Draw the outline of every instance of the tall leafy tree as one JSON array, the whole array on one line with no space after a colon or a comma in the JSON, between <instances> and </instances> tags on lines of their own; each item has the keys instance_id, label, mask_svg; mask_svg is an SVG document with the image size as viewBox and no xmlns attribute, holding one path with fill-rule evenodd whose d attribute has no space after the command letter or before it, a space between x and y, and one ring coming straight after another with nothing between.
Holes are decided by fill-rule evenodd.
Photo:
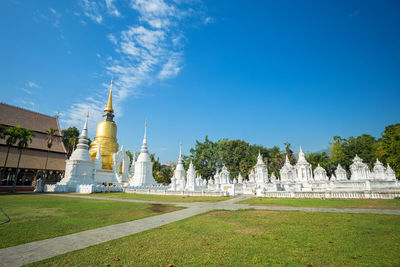
<instances>
[{"instance_id":1,"label":"tall leafy tree","mask_svg":"<svg viewBox=\"0 0 400 267\"><path fill-rule=\"evenodd\" d=\"M269 149L269 157L267 158L268 162L268 166L270 174L274 173L276 177L279 177L279 172L282 167L283 167L285 160L285 153L280 151L279 147L275 146Z\"/></svg>"},{"instance_id":2,"label":"tall leafy tree","mask_svg":"<svg viewBox=\"0 0 400 267\"><path fill-rule=\"evenodd\" d=\"M186 170L188 168L190 161L192 161L196 169L201 176L205 178L206 177L208 178L213 176L216 172L218 167L219 168L222 166L221 157L219 153L218 146L217 144L208 139L208 136L206 136L204 142L196 141L195 147L190 149L191 156L183 156L183 161Z\"/></svg>"},{"instance_id":3,"label":"tall leafy tree","mask_svg":"<svg viewBox=\"0 0 400 267\"><path fill-rule=\"evenodd\" d=\"M195 148L190 149L191 155L183 157L186 170L190 161L192 161L198 173L209 180L224 164L230 172L232 177L237 177L240 173L245 179L248 175L252 167L256 164L258 153L261 154L265 163L272 167L272 171L277 175L284 161L284 155L280 152L278 147L274 147L270 149L264 147L260 145L250 145L249 143L242 140L237 140L221 139L216 142L210 141L206 135L204 142L196 141Z\"/></svg>"},{"instance_id":4,"label":"tall leafy tree","mask_svg":"<svg viewBox=\"0 0 400 267\"><path fill-rule=\"evenodd\" d=\"M16 175L13 182L12 192L15 193L16 189L17 181L19 173L19 168L20 160L22 155L22 151L27 148L30 143L32 142L32 138L34 137L34 132L30 130L17 126L17 147L19 151L19 155L17 165Z\"/></svg>"},{"instance_id":5,"label":"tall leafy tree","mask_svg":"<svg viewBox=\"0 0 400 267\"><path fill-rule=\"evenodd\" d=\"M79 137L79 130L75 127L69 127L69 128L62 130L62 139L65 147L67 151L67 154L68 158L69 158L76 147Z\"/></svg>"},{"instance_id":6,"label":"tall leafy tree","mask_svg":"<svg viewBox=\"0 0 400 267\"><path fill-rule=\"evenodd\" d=\"M132 164L133 159L133 155L131 151L130 150L126 150L126 153L130 159L130 164Z\"/></svg>"},{"instance_id":7,"label":"tall leafy tree","mask_svg":"<svg viewBox=\"0 0 400 267\"><path fill-rule=\"evenodd\" d=\"M308 153L308 151L305 157L307 161L311 164L313 169L315 169L318 165L318 164L326 170L328 176L332 175L332 174L334 170L334 166L331 162L329 156L326 152L316 153Z\"/></svg>"},{"instance_id":8,"label":"tall leafy tree","mask_svg":"<svg viewBox=\"0 0 400 267\"><path fill-rule=\"evenodd\" d=\"M150 158L153 164L153 175L154 179L158 182L161 182L162 178L160 172L162 168L162 166L159 160L159 157L156 158L155 154L153 153L154 154L150 154Z\"/></svg>"},{"instance_id":9,"label":"tall leafy tree","mask_svg":"<svg viewBox=\"0 0 400 267\"><path fill-rule=\"evenodd\" d=\"M59 131L53 128L49 128L46 132L46 136L47 152L45 166L45 173L47 173L47 168L49 153L50 150L53 145L53 142L57 142L59 141L59 137L57 133Z\"/></svg>"},{"instance_id":10,"label":"tall leafy tree","mask_svg":"<svg viewBox=\"0 0 400 267\"><path fill-rule=\"evenodd\" d=\"M336 136L333 137L334 141L330 145L330 159L333 165L341 164L344 168L348 169L351 164L356 154L365 161L369 166L371 168L377 156L377 140L373 136L365 134L357 137L350 137L347 139Z\"/></svg>"},{"instance_id":11,"label":"tall leafy tree","mask_svg":"<svg viewBox=\"0 0 400 267\"><path fill-rule=\"evenodd\" d=\"M288 142L286 142L284 143L285 147L285 152L286 154L284 155L288 156L289 160L291 164L295 164L296 162L296 156L295 158L294 153L291 148L291 144Z\"/></svg>"},{"instance_id":12,"label":"tall leafy tree","mask_svg":"<svg viewBox=\"0 0 400 267\"><path fill-rule=\"evenodd\" d=\"M159 183L166 185L170 183L171 183L171 178L173 174L173 169L168 166L162 166L162 168L157 172L155 176L155 180Z\"/></svg>"},{"instance_id":13,"label":"tall leafy tree","mask_svg":"<svg viewBox=\"0 0 400 267\"><path fill-rule=\"evenodd\" d=\"M378 156L385 164L389 163L395 172L397 177L400 177L400 123L395 124L387 126L382 134L382 137L378 140L377 151Z\"/></svg>"},{"instance_id":14,"label":"tall leafy tree","mask_svg":"<svg viewBox=\"0 0 400 267\"><path fill-rule=\"evenodd\" d=\"M246 142L241 140L233 140L223 139L216 142L219 149L223 164L227 167L230 172L232 177L237 177L240 172L243 176L247 176L250 169L256 162L257 158L257 147L253 146Z\"/></svg>"}]
</instances>

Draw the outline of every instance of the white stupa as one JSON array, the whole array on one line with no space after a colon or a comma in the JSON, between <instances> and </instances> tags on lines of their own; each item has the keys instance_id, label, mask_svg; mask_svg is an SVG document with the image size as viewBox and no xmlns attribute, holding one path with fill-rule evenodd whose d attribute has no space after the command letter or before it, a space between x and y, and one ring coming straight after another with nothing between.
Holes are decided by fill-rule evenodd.
<instances>
[{"instance_id":1,"label":"white stupa","mask_svg":"<svg viewBox=\"0 0 400 267\"><path fill-rule=\"evenodd\" d=\"M186 187L185 189L189 191L195 191L196 187L196 174L194 166L191 160L188 170L187 175L187 180Z\"/></svg>"},{"instance_id":2,"label":"white stupa","mask_svg":"<svg viewBox=\"0 0 400 267\"><path fill-rule=\"evenodd\" d=\"M319 162L318 165L314 170L314 180L317 181L328 181L328 178L326 170L320 166Z\"/></svg>"},{"instance_id":3,"label":"white stupa","mask_svg":"<svg viewBox=\"0 0 400 267\"><path fill-rule=\"evenodd\" d=\"M336 180L340 181L344 181L348 180L347 177L347 173L340 164L338 164L337 169L335 171L335 176Z\"/></svg>"},{"instance_id":4,"label":"white stupa","mask_svg":"<svg viewBox=\"0 0 400 267\"><path fill-rule=\"evenodd\" d=\"M367 164L363 163L363 161L357 154L353 160L353 162L350 166L351 176L351 180L366 180L370 178L371 174Z\"/></svg>"},{"instance_id":5,"label":"white stupa","mask_svg":"<svg viewBox=\"0 0 400 267\"><path fill-rule=\"evenodd\" d=\"M268 183L268 169L266 165L263 161L263 159L260 153L261 152L259 152L256 165L254 166L255 172L255 181L258 186L262 186L267 183Z\"/></svg>"},{"instance_id":6,"label":"white stupa","mask_svg":"<svg viewBox=\"0 0 400 267\"><path fill-rule=\"evenodd\" d=\"M284 166L281 168L280 173L281 181L286 181L290 182L294 181L296 176L296 172L295 167L291 165L289 159L287 155L286 156Z\"/></svg>"},{"instance_id":7,"label":"white stupa","mask_svg":"<svg viewBox=\"0 0 400 267\"><path fill-rule=\"evenodd\" d=\"M184 166L182 160L182 156L181 152L182 142L180 142L180 149L178 161L177 165L174 172L174 176L176 183L176 189L179 190L184 190L185 188L185 171Z\"/></svg>"},{"instance_id":8,"label":"white stupa","mask_svg":"<svg viewBox=\"0 0 400 267\"><path fill-rule=\"evenodd\" d=\"M73 152L69 160L66 161L66 169L64 178L56 185L67 185L69 193L76 190L76 186L82 184L95 184L93 177L94 164L91 159L89 152L89 142L87 134L88 134L87 126L88 124L88 118L89 114L87 112L85 123L83 127L82 131L80 135L77 147Z\"/></svg>"},{"instance_id":9,"label":"white stupa","mask_svg":"<svg viewBox=\"0 0 400 267\"><path fill-rule=\"evenodd\" d=\"M145 123L145 130L143 142L140 154L138 158L135 163L134 171L134 175L130 181L129 184L130 186L141 187L145 187L152 186L157 184L155 180L154 179L152 172L153 164L150 158L150 157L147 146L147 140L146 135L147 127L147 123Z\"/></svg>"},{"instance_id":10,"label":"white stupa","mask_svg":"<svg viewBox=\"0 0 400 267\"><path fill-rule=\"evenodd\" d=\"M297 174L297 180L302 182L306 182L312 179L313 179L312 171L312 167L311 164L306 161L304 152L303 151L301 147L298 155L298 159L296 164L295 167Z\"/></svg>"}]
</instances>

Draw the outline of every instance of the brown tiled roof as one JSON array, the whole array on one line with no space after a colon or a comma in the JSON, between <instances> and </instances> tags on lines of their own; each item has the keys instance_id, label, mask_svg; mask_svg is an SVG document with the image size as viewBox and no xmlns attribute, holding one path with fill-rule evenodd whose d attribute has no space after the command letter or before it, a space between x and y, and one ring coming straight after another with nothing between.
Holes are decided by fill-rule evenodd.
<instances>
[{"instance_id":1,"label":"brown tiled roof","mask_svg":"<svg viewBox=\"0 0 400 267\"><path fill-rule=\"evenodd\" d=\"M0 103L0 124L8 126L16 126L18 125L24 128L29 129L35 132L35 136L34 136L31 144L29 144L28 148L35 149L46 150L47 152L46 132L48 129L53 128L57 130L59 135L61 131L57 118L13 106L2 103ZM59 141L54 141L50 151L62 153L66 154L66 150L60 138ZM5 145L5 140L0 138L0 145Z\"/></svg>"}]
</instances>

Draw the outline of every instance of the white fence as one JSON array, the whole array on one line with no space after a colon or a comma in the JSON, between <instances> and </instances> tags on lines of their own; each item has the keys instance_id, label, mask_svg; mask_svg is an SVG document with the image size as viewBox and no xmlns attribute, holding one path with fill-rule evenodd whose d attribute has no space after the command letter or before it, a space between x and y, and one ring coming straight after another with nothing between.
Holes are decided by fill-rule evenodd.
<instances>
[{"instance_id":1,"label":"white fence","mask_svg":"<svg viewBox=\"0 0 400 267\"><path fill-rule=\"evenodd\" d=\"M350 199L348 198L361 199L393 199L396 197L400 197L400 192L262 192L259 196L263 197L278 198L345 198Z\"/></svg>"},{"instance_id":2,"label":"white fence","mask_svg":"<svg viewBox=\"0 0 400 267\"><path fill-rule=\"evenodd\" d=\"M76 188L76 192L79 193L91 194L92 193L111 192L123 192L123 187L119 185L106 186L102 185L96 185L91 184L87 185L77 185Z\"/></svg>"},{"instance_id":3,"label":"white fence","mask_svg":"<svg viewBox=\"0 0 400 267\"><path fill-rule=\"evenodd\" d=\"M125 188L124 192L129 193L145 194L162 195L169 195L190 196L225 196L228 194L225 192L214 192L205 190L197 191L188 191L182 190L176 191L166 190L146 189Z\"/></svg>"}]
</instances>

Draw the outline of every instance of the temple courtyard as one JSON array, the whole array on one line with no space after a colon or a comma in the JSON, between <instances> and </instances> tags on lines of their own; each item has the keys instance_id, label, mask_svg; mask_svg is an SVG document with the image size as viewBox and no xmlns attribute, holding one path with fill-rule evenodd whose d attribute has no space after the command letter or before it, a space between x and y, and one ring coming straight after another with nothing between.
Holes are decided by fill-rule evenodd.
<instances>
[{"instance_id":1,"label":"temple courtyard","mask_svg":"<svg viewBox=\"0 0 400 267\"><path fill-rule=\"evenodd\" d=\"M278 199L241 196L235 198L217 197L162 196L119 193L101 193L92 195L69 194L0 194L0 206L12 220L0 226L0 266L18 266L29 264L37 266L168 266L268 266L398 266L400 250L400 199ZM2 217L1 223L7 218Z\"/></svg>"}]
</instances>

